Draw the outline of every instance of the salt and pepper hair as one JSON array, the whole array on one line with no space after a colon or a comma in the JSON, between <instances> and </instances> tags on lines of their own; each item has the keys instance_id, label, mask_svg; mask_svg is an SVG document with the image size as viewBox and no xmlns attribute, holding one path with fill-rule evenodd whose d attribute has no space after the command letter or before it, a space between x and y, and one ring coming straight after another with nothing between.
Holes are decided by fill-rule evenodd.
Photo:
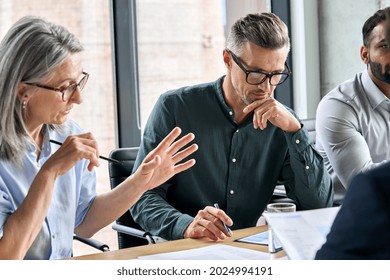
<instances>
[{"instance_id":1,"label":"salt and pepper hair","mask_svg":"<svg viewBox=\"0 0 390 280\"><path fill-rule=\"evenodd\" d=\"M249 14L241 18L234 23L232 27L227 40L226 47L234 52L238 55L242 54L244 43L249 42L266 49L278 49L286 47L290 50L290 41L288 33L288 29L286 25L279 17L272 13L262 13L258 14Z\"/></svg>"},{"instance_id":2,"label":"salt and pepper hair","mask_svg":"<svg viewBox=\"0 0 390 280\"><path fill-rule=\"evenodd\" d=\"M61 64L73 54L83 51L83 48L78 39L64 27L57 25L37 17L28 16L20 19L12 26L3 39L0 44L0 159L8 160L16 164L21 165L23 156L27 149L26 141L30 141L28 135L23 117L22 105L18 97L18 88L21 82L38 83L45 78L49 77L53 70ZM54 125L49 127L53 129Z\"/></svg>"},{"instance_id":3,"label":"salt and pepper hair","mask_svg":"<svg viewBox=\"0 0 390 280\"><path fill-rule=\"evenodd\" d=\"M371 34L373 29L378 25L387 20L388 15L389 17L390 11L390 7L387 7L387 8L379 10L366 20L362 28L363 42L364 46L368 48L370 45L372 38Z\"/></svg>"}]
</instances>

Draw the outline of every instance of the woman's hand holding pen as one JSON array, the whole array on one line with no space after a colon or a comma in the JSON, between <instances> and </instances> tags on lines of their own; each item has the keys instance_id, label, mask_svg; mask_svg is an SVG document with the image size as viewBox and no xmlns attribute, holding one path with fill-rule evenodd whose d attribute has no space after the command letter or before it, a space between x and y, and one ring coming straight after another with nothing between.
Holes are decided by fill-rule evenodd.
<instances>
[{"instance_id":1,"label":"woman's hand holding pen","mask_svg":"<svg viewBox=\"0 0 390 280\"><path fill-rule=\"evenodd\" d=\"M201 238L206 237L212 240L216 241L221 239L223 240L227 237L231 236L230 230L225 227L224 224L229 227L233 225L233 221L223 210L215 208L216 207L207 206L198 212L193 221L188 227L184 233L184 238Z\"/></svg>"},{"instance_id":2,"label":"woman's hand holding pen","mask_svg":"<svg viewBox=\"0 0 390 280\"><path fill-rule=\"evenodd\" d=\"M194 134L189 133L176 141L174 140L181 134L181 128L176 127L162 140L158 146L147 155L142 163L137 170L131 177L135 185L139 186L146 190L151 189L162 184L176 174L188 169L195 164L194 158L186 161L187 162L179 163L184 159L193 153L198 149L197 145L193 144L182 150L181 149L188 144L195 138Z\"/></svg>"},{"instance_id":3,"label":"woman's hand holding pen","mask_svg":"<svg viewBox=\"0 0 390 280\"><path fill-rule=\"evenodd\" d=\"M80 160L85 159L89 160L88 170L91 171L95 166L99 166L98 151L98 147L97 142L93 137L92 133L86 133L84 134L74 135L67 137L60 147L46 162L42 167L42 169L48 169L53 171L57 176L65 174L70 169Z\"/></svg>"}]
</instances>

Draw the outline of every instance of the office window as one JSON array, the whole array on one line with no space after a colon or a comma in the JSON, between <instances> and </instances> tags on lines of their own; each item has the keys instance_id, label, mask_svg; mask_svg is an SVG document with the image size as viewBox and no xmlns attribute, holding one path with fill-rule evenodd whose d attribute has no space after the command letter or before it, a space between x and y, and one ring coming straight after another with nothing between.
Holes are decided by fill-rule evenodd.
<instances>
[{"instance_id":1,"label":"office window","mask_svg":"<svg viewBox=\"0 0 390 280\"><path fill-rule=\"evenodd\" d=\"M109 0L96 0L92 1L84 0L17 0L7 1L1 0L0 5L0 37L2 38L13 23L23 16L30 15L39 16L66 27L79 38L85 49L84 56L84 70L91 75L83 93L83 104L74 107L70 117L79 123L85 130L93 133L99 145L100 154L107 155L115 146L115 126L112 77L112 67ZM101 166L96 168L98 192L104 192L110 189L108 177L108 169L106 161L100 161ZM97 234L96 238L108 243L111 248L117 248L116 233L108 228ZM80 251L77 251L80 245L76 242L75 255L97 250L90 249L84 250L85 245L80 246Z\"/></svg>"},{"instance_id":2,"label":"office window","mask_svg":"<svg viewBox=\"0 0 390 280\"><path fill-rule=\"evenodd\" d=\"M150 1L138 0L136 3L137 9L139 85L141 116L141 129L145 126L148 117L156 101L161 94L169 90L185 86L212 81L227 73L222 58L222 51L224 47L227 33L231 25L236 19L249 13L260 12L270 10L269 0L246 0L242 1L224 0L177 0L173 1L157 0Z\"/></svg>"}]
</instances>

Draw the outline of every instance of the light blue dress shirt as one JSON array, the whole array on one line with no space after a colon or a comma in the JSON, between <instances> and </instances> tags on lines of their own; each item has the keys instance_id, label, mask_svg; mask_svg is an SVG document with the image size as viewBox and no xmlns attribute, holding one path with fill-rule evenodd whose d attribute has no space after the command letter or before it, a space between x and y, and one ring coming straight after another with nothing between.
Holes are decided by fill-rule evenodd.
<instances>
[{"instance_id":1,"label":"light blue dress shirt","mask_svg":"<svg viewBox=\"0 0 390 280\"><path fill-rule=\"evenodd\" d=\"M347 187L354 176L360 172L366 171L383 164L390 159L390 101L374 83L369 76L367 69L357 74L354 78L344 82L330 92L321 100L317 109L316 120L316 124L317 138L316 145L319 151L324 158L324 162L331 176L337 176L343 185Z\"/></svg>"},{"instance_id":2,"label":"light blue dress shirt","mask_svg":"<svg viewBox=\"0 0 390 280\"><path fill-rule=\"evenodd\" d=\"M71 169L64 175L58 177L55 183L52 201L41 229L37 237L26 254L25 259L58 259L71 257L74 229L81 224L88 210L96 195L96 176L94 171L89 172L87 168L89 161L85 160L81 160ZM45 135L41 154L38 162L36 159L36 150L35 145L31 144L28 148L23 167L18 167L4 160L0 159L0 239L3 235L3 227L8 217L13 214L16 210L23 202L29 190L31 184L41 167L46 161L60 146L49 142L50 138L64 143L66 136L83 133L80 127L74 122L69 120L64 129L59 132L49 130Z\"/></svg>"}]
</instances>

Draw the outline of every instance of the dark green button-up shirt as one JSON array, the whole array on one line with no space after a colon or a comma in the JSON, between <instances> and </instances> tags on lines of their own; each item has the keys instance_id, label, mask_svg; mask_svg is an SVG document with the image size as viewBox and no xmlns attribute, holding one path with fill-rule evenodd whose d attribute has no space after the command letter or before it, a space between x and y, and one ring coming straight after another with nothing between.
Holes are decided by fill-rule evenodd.
<instances>
[{"instance_id":1,"label":"dark green button-up shirt","mask_svg":"<svg viewBox=\"0 0 390 280\"><path fill-rule=\"evenodd\" d=\"M138 157L134 168L136 169L148 153L157 146L166 135L176 126L181 127L183 135L191 132L195 134L195 142L200 148L191 157L196 160L195 166L175 176L169 181L155 189L146 192L131 209L132 216L145 230L169 240L183 238L184 232L199 210L217 203L233 220L232 230L254 226L271 198L276 184L280 182L284 184L289 197L296 201L298 209L310 209L332 206L333 194L330 177L324 167L322 158L311 145L306 128L294 133L287 133L269 123L264 130L254 129L251 116L239 125L235 123L233 110L225 103L222 91L223 77L214 82L170 91L160 96L147 122Z\"/></svg>"}]
</instances>

